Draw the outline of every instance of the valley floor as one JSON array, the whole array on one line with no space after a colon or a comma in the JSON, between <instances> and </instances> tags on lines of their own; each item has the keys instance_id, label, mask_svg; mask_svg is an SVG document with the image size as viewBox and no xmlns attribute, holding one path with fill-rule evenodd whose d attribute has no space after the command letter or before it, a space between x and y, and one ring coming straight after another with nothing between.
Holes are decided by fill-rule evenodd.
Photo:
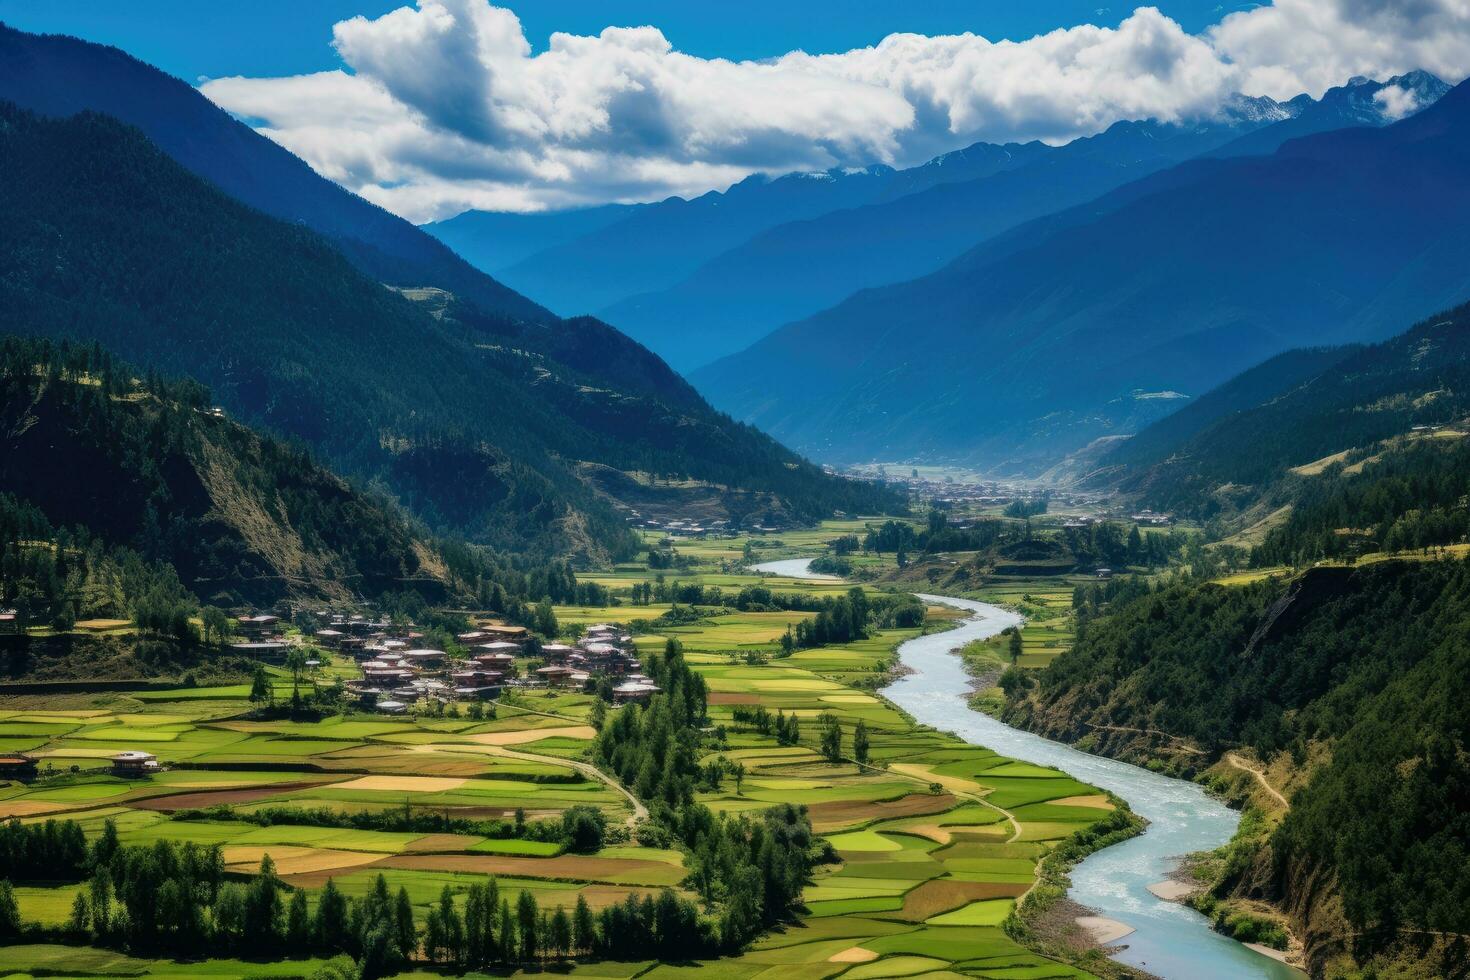
<instances>
[{"instance_id":1,"label":"valley floor","mask_svg":"<svg viewBox=\"0 0 1470 980\"><path fill-rule=\"evenodd\" d=\"M246 687L199 687L144 692L0 697L0 750L39 754L47 779L0 788L0 814L29 822L55 818L79 819L91 836L112 818L126 843L170 839L222 844L229 872L247 876L268 853L285 884L314 896L330 877L348 895L362 894L379 873L410 892L420 924L446 884L456 893L492 874L505 894L529 890L542 908L571 907L580 893L595 908L682 883L685 854L626 841L587 856L561 853L558 845L457 834L396 833L174 818L176 813L225 803L240 813L280 804L351 810L423 809L453 816L546 818L579 803L601 807L616 825L638 816L628 794L586 773L591 695L524 694L498 706L494 720L447 716L396 718L357 714L316 723L247 720ZM726 736L709 754L745 766L744 779L698 797L715 812L746 812L785 802L802 803L841 861L819 867L803 896L807 911L800 920L762 938L740 957L690 964L580 962L556 967L586 977L864 978L892 976L1030 978L1089 976L1081 970L1024 948L1004 928L1018 901L1035 886L1039 863L1057 844L1109 815L1093 788L1053 770L1022 764L917 725L874 692L887 679L896 645L920 630L886 630L867 640L779 655L779 638L806 613L747 611L657 631L636 627L638 648L653 651L675 635L710 688L710 717ZM5 950L6 973L87 976L154 975L310 976L312 961L174 963L79 947L28 944ZM844 583L761 579L742 570L744 539L680 543L693 567L664 571L666 579L732 588L760 582L779 592L837 593ZM631 564L591 578L610 587L623 603L603 608L558 607L562 624L650 621L669 607L629 605L630 588L660 573ZM837 716L848 747L859 719L872 735L871 766L827 762L815 749L818 715ZM735 708L758 705L803 719L802 743L786 747L734 721ZM62 926L77 886L17 888L22 916L30 922ZM147 780L124 780L96 772L106 756L137 747L154 753L169 770ZM797 553L848 528L833 525L757 542L761 561ZM1058 637L1028 634L1028 658L1049 654ZM955 612L931 607L923 630L942 628ZM276 695L289 698L290 680L276 676ZM329 665L317 680L350 669Z\"/></svg>"}]
</instances>

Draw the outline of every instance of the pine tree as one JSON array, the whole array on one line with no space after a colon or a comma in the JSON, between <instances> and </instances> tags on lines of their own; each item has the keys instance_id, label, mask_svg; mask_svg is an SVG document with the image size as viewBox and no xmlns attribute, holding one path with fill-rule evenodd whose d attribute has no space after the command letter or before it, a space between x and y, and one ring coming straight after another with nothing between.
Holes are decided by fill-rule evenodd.
<instances>
[{"instance_id":1,"label":"pine tree","mask_svg":"<svg viewBox=\"0 0 1470 980\"><path fill-rule=\"evenodd\" d=\"M313 936L318 949L326 954L345 949L348 929L347 916L347 902L341 891L335 884L334 880L329 878L326 882L319 896L313 929Z\"/></svg>"},{"instance_id":2,"label":"pine tree","mask_svg":"<svg viewBox=\"0 0 1470 980\"><path fill-rule=\"evenodd\" d=\"M853 735L853 758L859 766L864 766L868 763L870 747L869 736L865 720L859 719L856 724Z\"/></svg>"},{"instance_id":3,"label":"pine tree","mask_svg":"<svg viewBox=\"0 0 1470 980\"><path fill-rule=\"evenodd\" d=\"M286 917L286 943L288 951L293 955L305 955L309 950L312 940L312 932L305 891L297 887L293 893L288 906Z\"/></svg>"},{"instance_id":4,"label":"pine tree","mask_svg":"<svg viewBox=\"0 0 1470 980\"><path fill-rule=\"evenodd\" d=\"M597 939L595 920L584 895L579 893L572 918L572 948L581 953L589 953L595 948Z\"/></svg>"},{"instance_id":5,"label":"pine tree","mask_svg":"<svg viewBox=\"0 0 1470 980\"><path fill-rule=\"evenodd\" d=\"M536 959L538 948L538 911L536 899L530 891L522 890L517 900L516 919L520 943L520 957L523 962L531 962Z\"/></svg>"}]
</instances>

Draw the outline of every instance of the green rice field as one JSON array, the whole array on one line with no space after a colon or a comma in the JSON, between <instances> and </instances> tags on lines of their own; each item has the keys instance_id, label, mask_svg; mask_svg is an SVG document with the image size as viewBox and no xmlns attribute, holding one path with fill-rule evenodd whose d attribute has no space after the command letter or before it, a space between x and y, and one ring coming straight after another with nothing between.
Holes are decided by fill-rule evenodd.
<instances>
[{"instance_id":1,"label":"green rice field","mask_svg":"<svg viewBox=\"0 0 1470 980\"><path fill-rule=\"evenodd\" d=\"M682 883L687 870L681 852L621 843L581 856L535 840L389 832L174 818L177 813L224 805L243 813L281 805L353 811L411 807L451 816L553 818L573 805L593 805L619 825L634 813L624 793L571 765L587 758L592 694L523 694L488 719L351 715L315 723L251 720L245 687L220 687L103 694L54 707L42 695L0 697L0 744L37 754L45 776L31 785L0 785L0 815L26 821L74 818L93 836L112 818L125 842L186 841L221 845L229 871L248 875L268 853L285 883L314 895L329 877L349 895L363 895L379 873L407 889L421 918L446 885L456 892L491 874L506 893L532 892L542 907L569 906L583 893L594 908ZM706 753L744 766L744 778L698 797L718 813L752 812L781 802L802 804L839 859L819 867L805 889L803 918L764 936L740 957L687 965L579 963L565 969L582 977L810 978L945 977L1042 978L1089 975L1024 947L1006 933L1005 924L1035 882L1037 863L1059 842L1107 815L1111 806L1091 787L1051 770L1017 762L916 724L876 693L900 643L919 630L884 630L867 640L780 656L779 637L808 613L717 611L701 622L638 636L639 649L655 649L675 635L708 685L713 736ZM28 944L5 949L3 976L309 976L319 963L159 962L96 949ZM987 598L1027 610L1023 665L1044 665L1069 642L1070 583L1003 585ZM776 591L834 594L847 584L762 578L740 571L744 538L676 543L693 567L664 571L666 579L735 589L759 581ZM655 619L669 606L633 606L630 589L659 573L629 563L582 578L603 583L619 602L604 607L558 607L555 614L564 625ZM818 552L826 539L863 530L861 520L756 539L759 561ZM871 738L870 764L830 763L816 751L817 717L835 716L847 747L860 720ZM736 709L758 705L803 719L802 742L787 747L735 721ZM76 886L16 890L23 918L48 926L65 922ZM167 770L149 779L123 780L106 773L106 757L133 748L155 753ZM933 608L924 629L943 629L953 610Z\"/></svg>"}]
</instances>

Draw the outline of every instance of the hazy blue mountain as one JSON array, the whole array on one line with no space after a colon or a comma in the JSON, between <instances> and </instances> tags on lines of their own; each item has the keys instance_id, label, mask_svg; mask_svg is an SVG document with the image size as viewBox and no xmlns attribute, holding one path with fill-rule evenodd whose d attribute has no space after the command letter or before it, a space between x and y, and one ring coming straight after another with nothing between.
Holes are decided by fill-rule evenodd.
<instances>
[{"instance_id":1,"label":"hazy blue mountain","mask_svg":"<svg viewBox=\"0 0 1470 980\"><path fill-rule=\"evenodd\" d=\"M1318 101L1302 94L1283 105L1292 115L1266 128L1244 135L1210 154L1220 156L1258 155L1272 153L1288 140L1351 126L1380 126L1392 120L1380 95L1385 89L1396 88L1413 95L1413 112L1431 105L1449 90L1449 85L1427 72L1415 71L1380 82L1358 77L1341 86L1330 89Z\"/></svg>"},{"instance_id":2,"label":"hazy blue mountain","mask_svg":"<svg viewBox=\"0 0 1470 980\"><path fill-rule=\"evenodd\" d=\"M1369 448L1381 440L1410 433L1414 426L1443 424L1463 417L1470 408L1470 305L1434 315L1409 330L1377 345L1291 351L1235 378L1199 400L1224 411L1181 412L1152 425L1102 459L1102 467L1088 482L1143 495L1153 504L1199 513L1209 508L1221 485L1264 490L1290 469L1348 450Z\"/></svg>"},{"instance_id":3,"label":"hazy blue mountain","mask_svg":"<svg viewBox=\"0 0 1470 980\"><path fill-rule=\"evenodd\" d=\"M1470 88L1462 84L1428 109L1387 127L1338 130L1288 142L1271 156L1195 160L1134 183L1087 205L1019 227L973 250L938 272L912 282L859 293L831 310L783 328L750 348L693 375L713 403L820 457L831 460L926 455L1031 469L1103 435L1135 430L1178 404L1176 396L1204 392L1246 368L1288 348L1375 339L1470 294Z\"/></svg>"},{"instance_id":4,"label":"hazy blue mountain","mask_svg":"<svg viewBox=\"0 0 1470 980\"><path fill-rule=\"evenodd\" d=\"M640 206L612 204L602 206L559 211L530 213L467 211L448 219L423 225L421 229L437 238L479 269L494 275L538 253L593 233L629 215Z\"/></svg>"},{"instance_id":5,"label":"hazy blue mountain","mask_svg":"<svg viewBox=\"0 0 1470 980\"><path fill-rule=\"evenodd\" d=\"M675 198L635 207L625 218L579 238L545 250L500 272L507 282L565 315L595 312L628 297L672 286L708 260L773 226L886 199L940 183L972 179L1017 165L1042 147L1038 144L1001 146L978 144L921 168L900 172L884 166L771 176L756 174L722 192L713 191L690 200Z\"/></svg>"},{"instance_id":6,"label":"hazy blue mountain","mask_svg":"<svg viewBox=\"0 0 1470 980\"><path fill-rule=\"evenodd\" d=\"M85 109L101 112L138 127L176 161L234 197L277 218L300 223L334 240L355 266L374 279L398 286L437 286L471 300L486 311L537 320L552 319L547 311L469 264L436 239L406 221L370 203L315 173L306 163L221 110L191 86L119 50L66 36L28 34L0 24L0 98L44 115L68 116Z\"/></svg>"},{"instance_id":7,"label":"hazy blue mountain","mask_svg":"<svg viewBox=\"0 0 1470 980\"><path fill-rule=\"evenodd\" d=\"M1014 166L970 180L938 184L892 199L776 226L710 260L677 285L657 293L636 296L605 308L600 314L659 353L679 370L691 369L741 349L785 323L823 310L859 289L908 280L933 271L981 241L1025 221L1092 199L1122 184L1218 147L1282 114L1269 102L1265 110L1210 123L1175 125L1152 122L1119 122L1101 134L1055 148L1038 143L1015 147ZM937 161L917 170L941 166Z\"/></svg>"},{"instance_id":8,"label":"hazy blue mountain","mask_svg":"<svg viewBox=\"0 0 1470 980\"><path fill-rule=\"evenodd\" d=\"M1315 100L1302 96L1282 105L1267 99L1237 98L1217 120L1179 125L1145 121L1120 122L1099 135L1054 148L1033 144L1028 158L1004 172L918 191L904 197L778 226L713 259L673 288L612 304L600 314L665 357L675 367L686 371L747 346L777 327L825 309L858 290L913 279L933 271L989 237L1032 219L1089 201L1117 187L1198 155L1268 154L1289 139L1351 125L1380 125L1390 121L1374 95L1391 85L1414 91L1418 105L1432 104L1448 87L1424 72L1380 83L1358 79ZM907 174L943 164L941 159Z\"/></svg>"}]
</instances>

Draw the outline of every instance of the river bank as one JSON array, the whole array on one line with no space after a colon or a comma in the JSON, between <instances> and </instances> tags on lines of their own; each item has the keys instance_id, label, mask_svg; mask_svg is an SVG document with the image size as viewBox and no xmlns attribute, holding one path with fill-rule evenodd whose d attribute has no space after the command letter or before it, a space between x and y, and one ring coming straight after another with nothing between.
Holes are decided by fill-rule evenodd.
<instances>
[{"instance_id":1,"label":"river bank","mask_svg":"<svg viewBox=\"0 0 1470 980\"><path fill-rule=\"evenodd\" d=\"M973 600L918 593L920 600L965 610L970 616L953 629L908 640L898 648L899 660L909 671L880 692L918 722L1010 757L1060 770L1085 783L1113 792L1149 823L1146 833L1091 854L1072 870L1069 899L1133 930L1112 958L1165 978L1220 980L1248 977L1287 980L1302 974L1213 930L1203 916L1180 904L1157 897L1148 887L1167 879L1183 855L1216 849L1232 838L1240 815L1208 795L1201 786L1079 750L1011 727L968 706L971 678L955 651L966 643L989 638L1023 620L1017 613ZM797 560L782 562L780 574L797 574Z\"/></svg>"}]
</instances>

